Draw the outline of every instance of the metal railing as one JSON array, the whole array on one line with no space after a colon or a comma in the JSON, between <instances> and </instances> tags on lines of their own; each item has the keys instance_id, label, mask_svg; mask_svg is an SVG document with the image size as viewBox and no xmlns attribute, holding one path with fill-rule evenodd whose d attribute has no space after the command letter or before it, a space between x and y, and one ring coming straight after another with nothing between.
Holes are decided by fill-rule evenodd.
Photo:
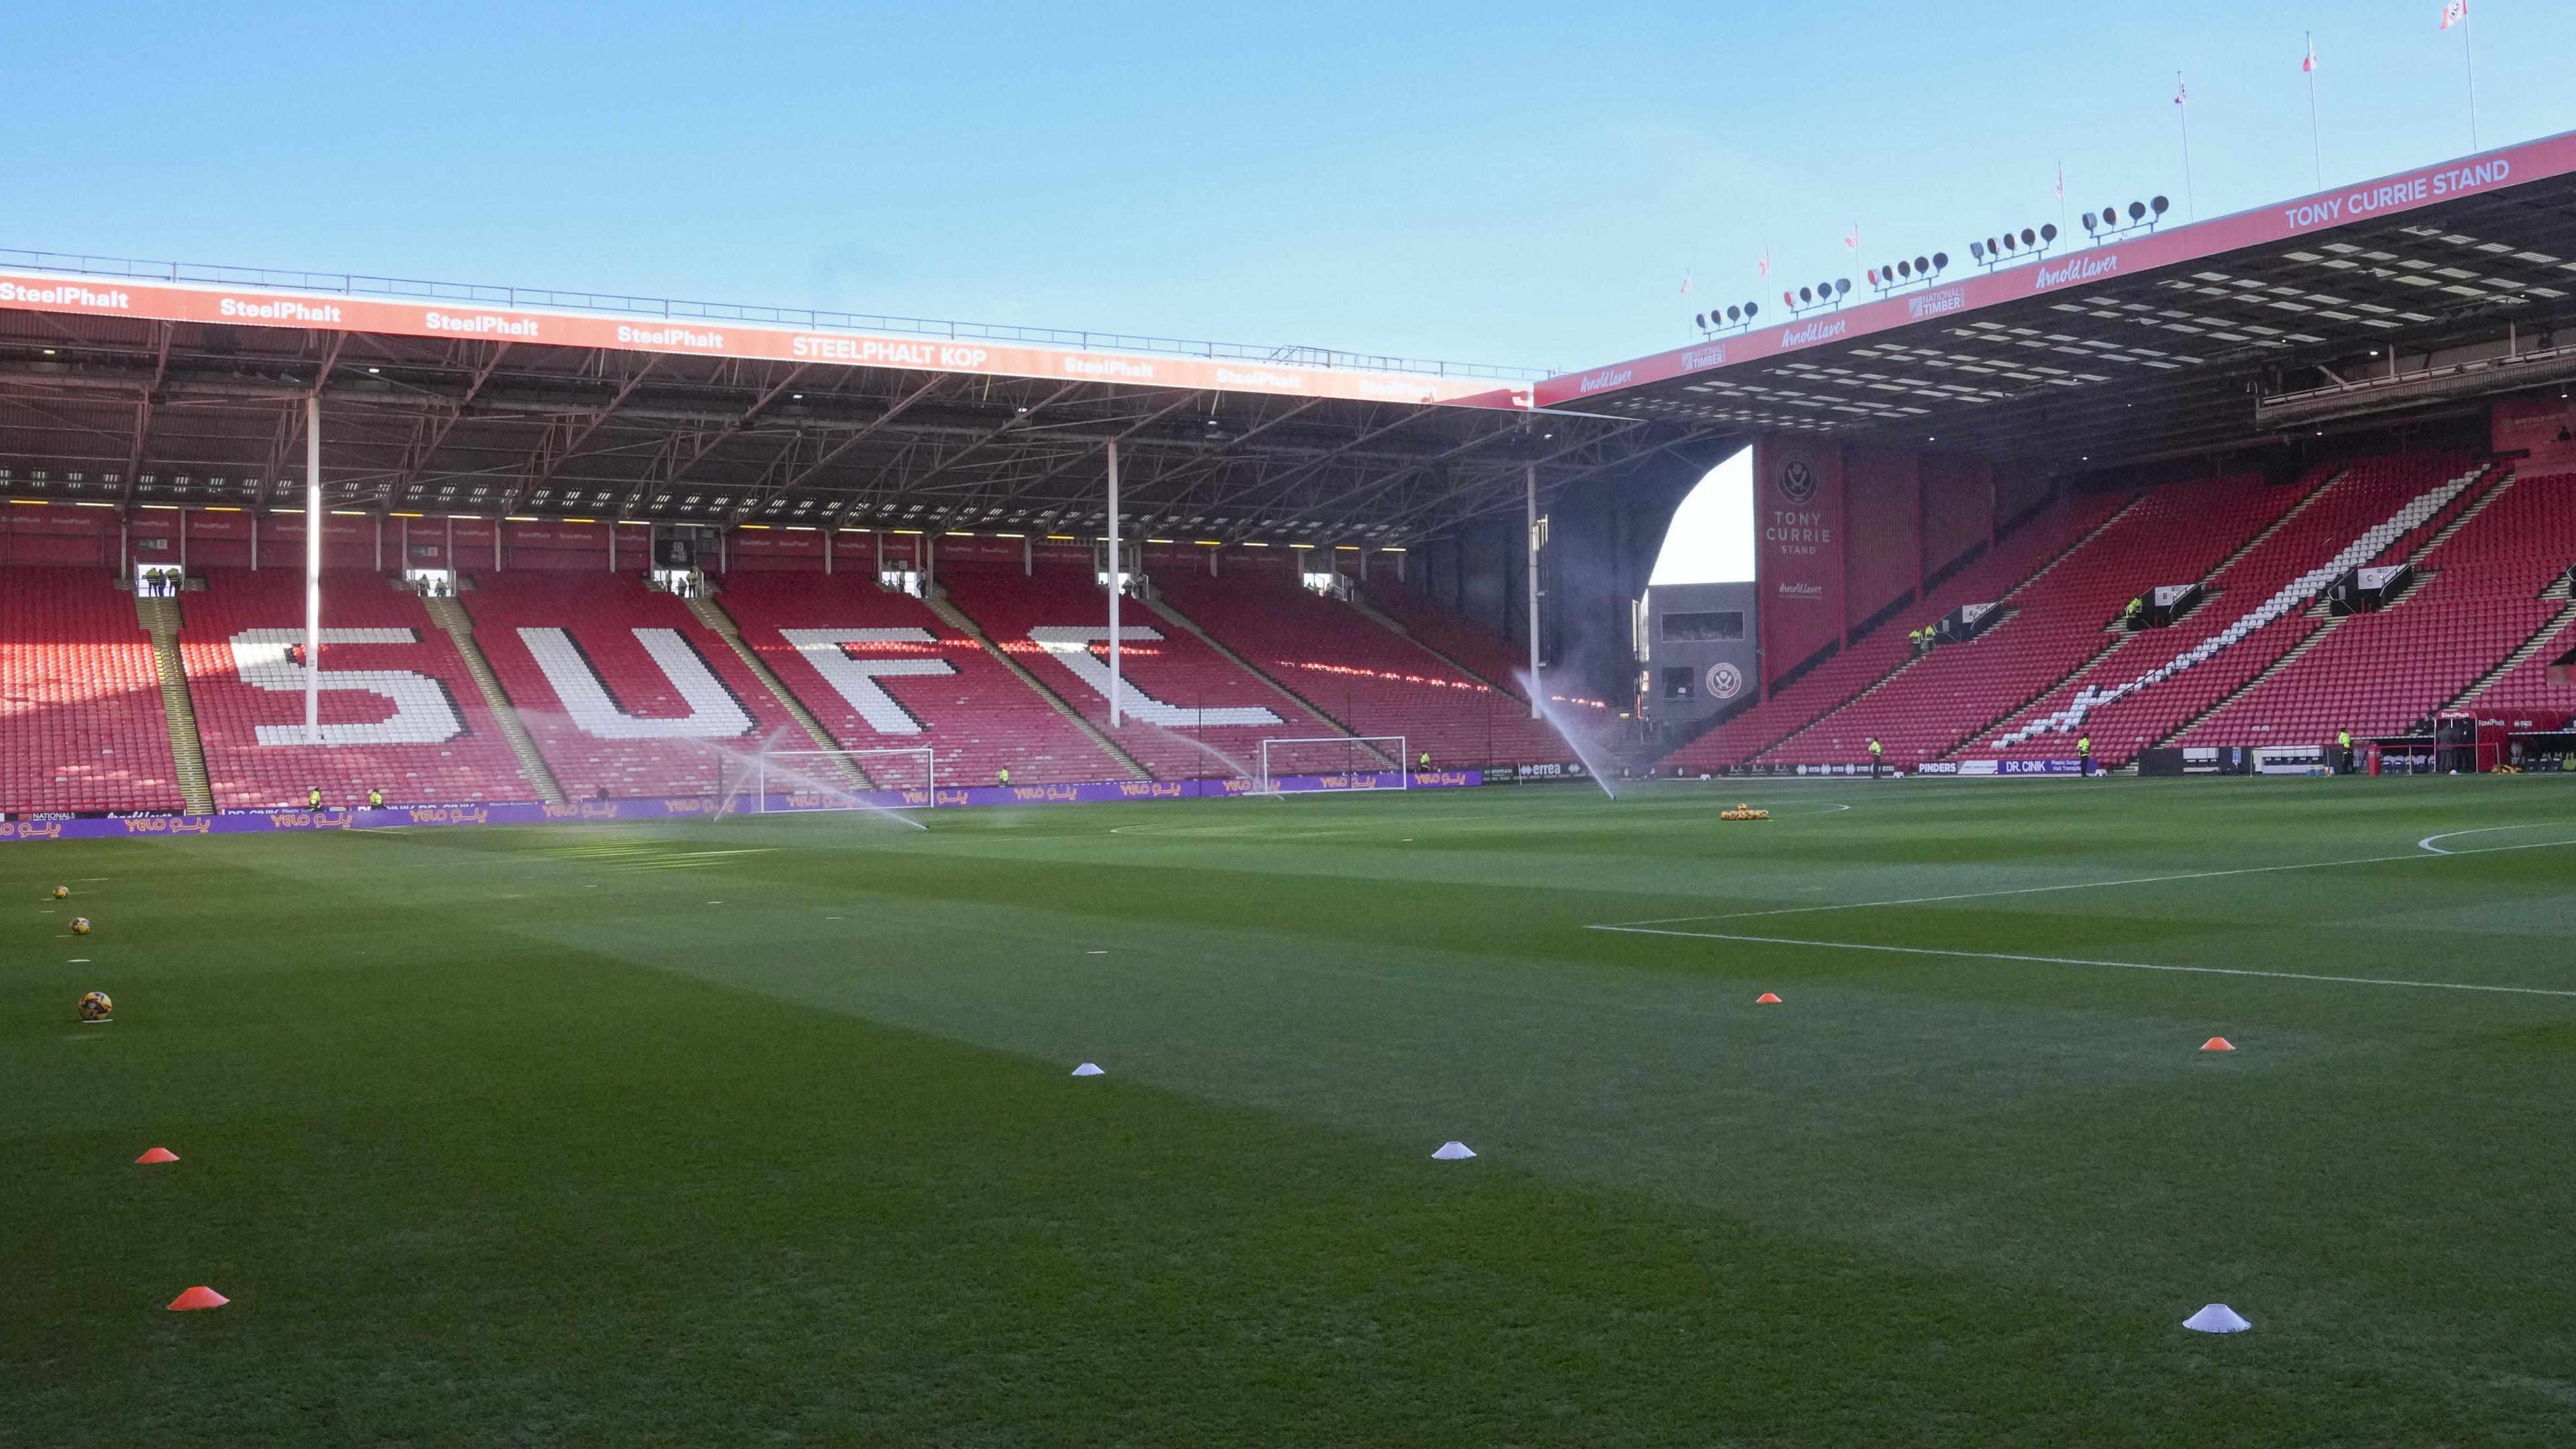
<instances>
[{"instance_id":1,"label":"metal railing","mask_svg":"<svg viewBox=\"0 0 2576 1449\"><path fill-rule=\"evenodd\" d=\"M833 331L894 334L1266 363L1315 368L1535 382L1555 374L1550 370L1410 358L1295 345L1270 346L1167 338L1144 335L671 299L621 294L383 277L369 275L162 261L0 248L0 266L61 275L337 294L351 297L453 302L678 320L723 321Z\"/></svg>"}]
</instances>

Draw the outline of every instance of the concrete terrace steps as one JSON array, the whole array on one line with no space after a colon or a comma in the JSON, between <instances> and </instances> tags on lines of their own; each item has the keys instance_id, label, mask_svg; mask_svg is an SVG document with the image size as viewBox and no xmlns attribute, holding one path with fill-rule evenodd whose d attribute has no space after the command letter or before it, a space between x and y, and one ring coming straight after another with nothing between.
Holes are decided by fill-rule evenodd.
<instances>
[{"instance_id":1,"label":"concrete terrace steps","mask_svg":"<svg viewBox=\"0 0 2576 1449\"><path fill-rule=\"evenodd\" d=\"M975 642L985 653L1037 695L1128 773L1130 779L1149 780L1155 777L1121 745L991 639L978 622L953 603L934 583L922 597L922 602L942 620Z\"/></svg>"},{"instance_id":2,"label":"concrete terrace steps","mask_svg":"<svg viewBox=\"0 0 2576 1449\"><path fill-rule=\"evenodd\" d=\"M737 657L807 735L815 748L826 752L844 781L860 789L875 789L875 783L856 761L839 752L844 748L743 638L739 624L710 595L700 594L685 599L688 609L703 625L723 638Z\"/></svg>"},{"instance_id":3,"label":"concrete terrace steps","mask_svg":"<svg viewBox=\"0 0 2576 1449\"><path fill-rule=\"evenodd\" d=\"M1931 650L1917 650L1858 691L1830 705L1804 723L1794 727L1770 743L1744 756L1753 761L1787 746L1841 710L1861 702L1891 684L1918 663L1945 648L1975 647L1976 639L1961 645L1937 645ZM2037 569L1992 601L1998 610L2037 581L2053 572L2104 532L2144 504L2148 495L2141 492L2060 550ZM2010 621L2014 611L2004 610L1988 628L1998 628Z\"/></svg>"},{"instance_id":4,"label":"concrete terrace steps","mask_svg":"<svg viewBox=\"0 0 2576 1449\"><path fill-rule=\"evenodd\" d=\"M135 602L138 623L149 636L174 760L174 772L187 814L216 814L202 742L183 661L176 646L183 619L178 599L137 596Z\"/></svg>"},{"instance_id":5,"label":"concrete terrace steps","mask_svg":"<svg viewBox=\"0 0 2576 1449\"><path fill-rule=\"evenodd\" d=\"M542 756L474 636L474 625L471 616L453 596L423 596L420 601L434 624L449 636L525 777L546 804L565 804L567 796Z\"/></svg>"}]
</instances>

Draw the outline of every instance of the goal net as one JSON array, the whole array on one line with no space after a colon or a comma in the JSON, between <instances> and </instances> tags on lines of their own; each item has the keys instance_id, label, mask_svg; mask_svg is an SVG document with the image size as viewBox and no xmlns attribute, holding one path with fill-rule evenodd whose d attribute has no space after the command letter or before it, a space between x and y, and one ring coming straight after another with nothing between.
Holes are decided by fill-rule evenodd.
<instances>
[{"instance_id":1,"label":"goal net","mask_svg":"<svg viewBox=\"0 0 2576 1449\"><path fill-rule=\"evenodd\" d=\"M1266 738L1260 741L1255 789L1261 793L1403 789L1411 787L1406 736L1342 736L1310 739Z\"/></svg>"},{"instance_id":2,"label":"goal net","mask_svg":"<svg viewBox=\"0 0 2576 1449\"><path fill-rule=\"evenodd\" d=\"M759 802L751 807L756 811L870 808L885 803L901 808L930 808L936 781L935 751L929 746L840 750L767 751L756 757L749 793ZM907 795L903 801L887 802L880 797L890 791ZM875 792L881 799L861 798Z\"/></svg>"}]
</instances>

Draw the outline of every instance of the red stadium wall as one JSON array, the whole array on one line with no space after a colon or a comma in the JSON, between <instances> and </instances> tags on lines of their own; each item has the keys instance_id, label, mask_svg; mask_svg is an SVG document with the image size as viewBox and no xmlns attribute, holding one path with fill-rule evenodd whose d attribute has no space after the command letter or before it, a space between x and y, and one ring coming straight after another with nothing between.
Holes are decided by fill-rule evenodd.
<instances>
[{"instance_id":1,"label":"red stadium wall","mask_svg":"<svg viewBox=\"0 0 2576 1449\"><path fill-rule=\"evenodd\" d=\"M1924 574L1935 573L1989 540L1993 525L1993 466L1983 460L1925 455L1921 461L1921 561Z\"/></svg>"},{"instance_id":2,"label":"red stadium wall","mask_svg":"<svg viewBox=\"0 0 2576 1449\"><path fill-rule=\"evenodd\" d=\"M1759 622L1765 686L1842 639L1844 613L1844 476L1839 448L1766 436L1756 440L1754 502L1759 529L1756 562Z\"/></svg>"},{"instance_id":3,"label":"red stadium wall","mask_svg":"<svg viewBox=\"0 0 2576 1449\"><path fill-rule=\"evenodd\" d=\"M1920 581L1919 521L1921 497L1920 465L1917 455L1903 451L1852 449L1845 452L1844 629L1847 636L1890 604L1913 593Z\"/></svg>"}]
</instances>

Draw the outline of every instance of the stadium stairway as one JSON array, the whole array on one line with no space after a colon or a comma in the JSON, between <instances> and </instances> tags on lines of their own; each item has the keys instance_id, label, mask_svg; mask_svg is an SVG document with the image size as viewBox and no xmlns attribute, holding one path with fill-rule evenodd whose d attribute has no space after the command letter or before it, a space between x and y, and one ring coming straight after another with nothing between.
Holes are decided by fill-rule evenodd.
<instances>
[{"instance_id":1,"label":"stadium stairway","mask_svg":"<svg viewBox=\"0 0 2576 1449\"><path fill-rule=\"evenodd\" d=\"M1165 600L1155 597L1143 601L1145 606L1167 622L1193 636L1249 676L1262 682L1299 709L1309 713L1334 732L1347 735L1352 732L1284 682L1259 669ZM1365 745L1368 754L1392 768L1402 768L1402 762L1388 760L1384 752L1371 745Z\"/></svg>"},{"instance_id":2,"label":"stadium stairway","mask_svg":"<svg viewBox=\"0 0 2576 1449\"><path fill-rule=\"evenodd\" d=\"M176 598L139 596L134 600L138 622L149 636L178 783L187 814L210 815L216 812L197 722L178 643L181 626L180 603Z\"/></svg>"},{"instance_id":3,"label":"stadium stairway","mask_svg":"<svg viewBox=\"0 0 2576 1449\"><path fill-rule=\"evenodd\" d=\"M544 802L559 805L566 802L564 791L541 755L474 636L472 618L453 597L423 595L420 600L435 625L443 631L457 649L494 722L518 762L522 774Z\"/></svg>"},{"instance_id":4,"label":"stadium stairway","mask_svg":"<svg viewBox=\"0 0 2576 1449\"><path fill-rule=\"evenodd\" d=\"M1001 647L975 621L947 598L943 587L934 583L923 600L939 618L978 644L985 653L1046 702L1121 767L1127 779L1153 779L1152 773L1121 745Z\"/></svg>"},{"instance_id":5,"label":"stadium stairway","mask_svg":"<svg viewBox=\"0 0 2576 1449\"><path fill-rule=\"evenodd\" d=\"M1526 704L1526 694L1513 680L1508 655L1496 653L1504 642L1499 638L1483 638L1476 626L1450 615L1430 600L1407 599L1401 588L1381 593L1356 589L1346 601L1357 612L1395 633L1472 680ZM1480 657L1471 664L1470 653ZM1378 607L1382 599L1389 607Z\"/></svg>"},{"instance_id":6,"label":"stadium stairway","mask_svg":"<svg viewBox=\"0 0 2576 1449\"><path fill-rule=\"evenodd\" d=\"M1408 752L1430 754L1438 766L1454 767L1572 761L1573 752L1551 724L1531 718L1523 701L1448 665L1418 644L1358 615L1346 606L1273 576L1175 576L1161 592L1162 600L1262 676L1280 685L1342 731L1355 735L1404 736Z\"/></svg>"},{"instance_id":7,"label":"stadium stairway","mask_svg":"<svg viewBox=\"0 0 2576 1449\"><path fill-rule=\"evenodd\" d=\"M709 630L720 636L810 739L814 748L829 752L841 748L828 730L745 640L739 625L710 593L702 593L686 600L690 610ZM839 774L856 788L871 789L876 785L856 761L837 752L830 757Z\"/></svg>"},{"instance_id":8,"label":"stadium stairway","mask_svg":"<svg viewBox=\"0 0 2576 1449\"><path fill-rule=\"evenodd\" d=\"M2206 721L2259 692L2269 682L2293 669L2302 659L2334 637L2351 616L2332 616L2327 600L2320 599L2302 612L2306 617L2319 621L2317 627L2251 678L2195 713L2156 742L2161 745L2174 745ZM2431 577L2421 572L2428 559L2510 489L2515 481L2509 471L2455 513L2407 557L2406 563L2419 571L2402 592L2385 605L2382 612L2394 610L2419 594Z\"/></svg>"},{"instance_id":9,"label":"stadium stairway","mask_svg":"<svg viewBox=\"0 0 2576 1449\"><path fill-rule=\"evenodd\" d=\"M2548 685L2548 665L2532 669L2529 665L2576 621L2576 601L2568 601L2568 580L2561 578L2543 593L2544 600L2563 605L2540 629L2532 629L2532 635L2453 699L2447 699L2441 709L2465 709L2478 703L2498 709L2514 709L2541 704L2576 707L2576 688L2558 688L2543 695Z\"/></svg>"},{"instance_id":10,"label":"stadium stairway","mask_svg":"<svg viewBox=\"0 0 2576 1449\"><path fill-rule=\"evenodd\" d=\"M2449 536L2410 554L2422 584L2389 606L2332 620L2336 631L2300 661L2175 741L2182 743L2315 743L2344 728L2365 736L2405 733L2491 675L2563 610L2548 590L2564 575L2570 538L2576 534L2576 479L2559 477L2502 480L2443 532ZM2486 702L2506 708L2540 707L2546 699L2516 699L2509 694Z\"/></svg>"},{"instance_id":11,"label":"stadium stairway","mask_svg":"<svg viewBox=\"0 0 2576 1449\"><path fill-rule=\"evenodd\" d=\"M1935 622L1963 604L1990 603L2002 611L1993 628L2011 618L2013 601L2122 518L2141 501L2134 498L2071 507L2054 525L2036 518L1934 588L1927 597L1855 639L1850 647L1793 683L1670 754L1667 762L1685 771L1754 760L1787 748L1838 710L1857 704L1891 685L1937 652L1917 652L1906 639L1907 632ZM1779 722L1783 714L1801 721L1782 732ZM1746 741L1772 736L1750 749ZM2011 579L1999 595L1993 589Z\"/></svg>"},{"instance_id":12,"label":"stadium stairway","mask_svg":"<svg viewBox=\"0 0 2576 1449\"><path fill-rule=\"evenodd\" d=\"M2237 560L2203 577L2204 586L2223 594L2182 623L2129 635L2122 671L2105 685L2089 678L2052 694L1984 742L1992 750L2066 754L2078 734L2090 734L2096 759L2115 764L2170 733L2209 703L2262 672L2322 627L2308 610L2330 584L2354 568L2400 557L2472 502L2488 470L2463 455L2427 454L2361 459L2338 474L2310 507Z\"/></svg>"}]
</instances>

